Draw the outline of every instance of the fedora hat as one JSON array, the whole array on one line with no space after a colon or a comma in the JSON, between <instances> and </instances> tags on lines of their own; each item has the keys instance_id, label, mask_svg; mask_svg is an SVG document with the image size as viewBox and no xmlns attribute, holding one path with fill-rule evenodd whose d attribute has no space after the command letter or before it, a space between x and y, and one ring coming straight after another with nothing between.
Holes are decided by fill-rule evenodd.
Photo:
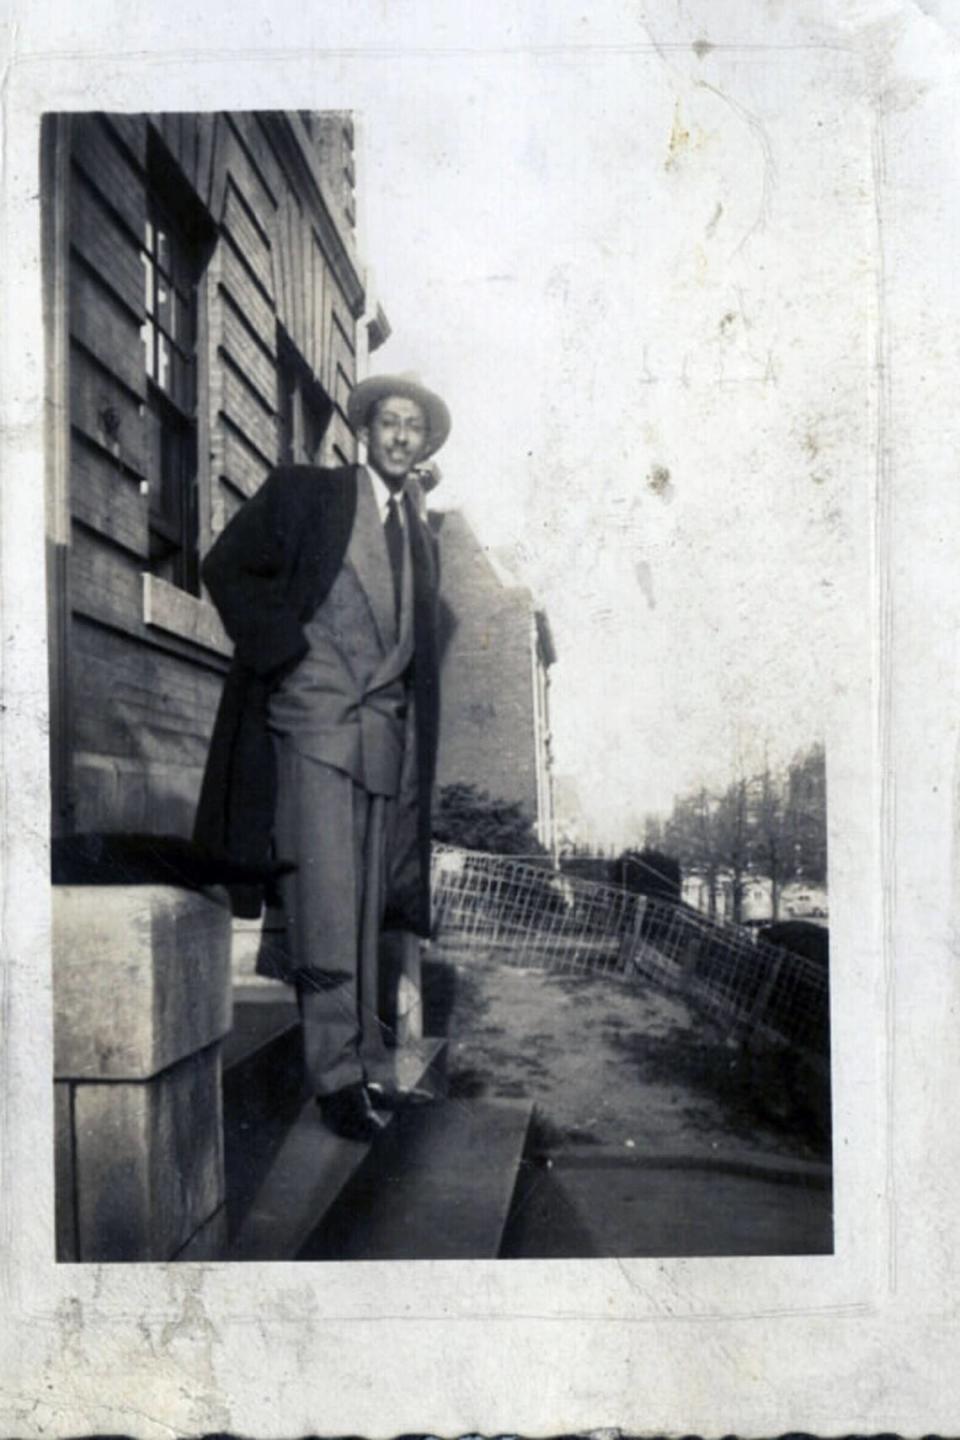
<instances>
[{"instance_id":1,"label":"fedora hat","mask_svg":"<svg viewBox=\"0 0 960 1440\"><path fill-rule=\"evenodd\" d=\"M429 431L429 438L421 460L435 453L445 442L450 432L451 420L448 408L442 399L423 385L414 374L372 376L358 383L350 393L347 406L348 421L354 432L368 424L371 411L378 401L390 397L402 397L418 402L426 417Z\"/></svg>"}]
</instances>

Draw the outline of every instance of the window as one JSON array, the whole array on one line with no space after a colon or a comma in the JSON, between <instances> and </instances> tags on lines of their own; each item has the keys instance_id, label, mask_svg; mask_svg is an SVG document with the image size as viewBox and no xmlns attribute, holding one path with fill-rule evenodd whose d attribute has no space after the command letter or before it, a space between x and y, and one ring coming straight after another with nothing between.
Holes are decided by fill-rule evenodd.
<instances>
[{"instance_id":1,"label":"window","mask_svg":"<svg viewBox=\"0 0 960 1440\"><path fill-rule=\"evenodd\" d=\"M296 444L297 373L295 365L281 353L278 354L277 373L277 410L278 456L281 464L290 464L295 462L297 445Z\"/></svg>"},{"instance_id":2,"label":"window","mask_svg":"<svg viewBox=\"0 0 960 1440\"><path fill-rule=\"evenodd\" d=\"M278 389L277 412L278 452L280 464L298 463L320 464L322 440L333 412L332 402L284 333L279 331L278 338L277 380Z\"/></svg>"},{"instance_id":3,"label":"window","mask_svg":"<svg viewBox=\"0 0 960 1440\"><path fill-rule=\"evenodd\" d=\"M150 185L141 257L143 267L145 319L141 330L146 374L147 473L149 478L149 560L151 572L193 595L200 594L197 455L197 376L198 284L203 268L198 226L184 205L174 204L165 192L170 188L169 180L162 191Z\"/></svg>"}]
</instances>

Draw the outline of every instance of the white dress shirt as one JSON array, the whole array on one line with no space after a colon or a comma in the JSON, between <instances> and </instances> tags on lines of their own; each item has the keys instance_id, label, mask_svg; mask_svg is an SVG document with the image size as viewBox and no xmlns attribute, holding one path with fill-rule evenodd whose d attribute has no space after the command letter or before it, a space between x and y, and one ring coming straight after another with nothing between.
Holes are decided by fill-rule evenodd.
<instances>
[{"instance_id":1,"label":"white dress shirt","mask_svg":"<svg viewBox=\"0 0 960 1440\"><path fill-rule=\"evenodd\" d=\"M365 470L371 481L382 525L386 522L389 501L394 497L398 501L397 512L401 525L405 530L406 524L406 516L403 501L405 490L405 485L394 491L386 483L370 466L364 466Z\"/></svg>"}]
</instances>

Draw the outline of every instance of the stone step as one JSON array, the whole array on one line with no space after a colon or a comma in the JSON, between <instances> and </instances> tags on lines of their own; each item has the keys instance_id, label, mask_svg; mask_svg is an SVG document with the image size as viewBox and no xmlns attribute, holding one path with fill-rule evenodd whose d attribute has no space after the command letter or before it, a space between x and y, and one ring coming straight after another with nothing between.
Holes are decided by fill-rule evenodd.
<instances>
[{"instance_id":1,"label":"stone step","mask_svg":"<svg viewBox=\"0 0 960 1440\"><path fill-rule=\"evenodd\" d=\"M302 1036L296 1004L290 989L271 981L259 986L234 986L234 1025L223 1046L223 1103L228 1235L235 1235L265 1176L286 1133L305 1100L307 1091L303 1060Z\"/></svg>"},{"instance_id":2,"label":"stone step","mask_svg":"<svg viewBox=\"0 0 960 1440\"><path fill-rule=\"evenodd\" d=\"M248 1062L261 1048L282 1033L288 1034L300 1024L297 1007L292 989L275 981L266 981L255 984L233 985L233 1028L225 1038L223 1050L223 1065L225 1073Z\"/></svg>"},{"instance_id":3,"label":"stone step","mask_svg":"<svg viewBox=\"0 0 960 1440\"><path fill-rule=\"evenodd\" d=\"M533 1109L527 1102L451 1100L402 1113L390 1141L355 1179L302 1250L299 1258L317 1260L485 1259L498 1257Z\"/></svg>"},{"instance_id":4,"label":"stone step","mask_svg":"<svg viewBox=\"0 0 960 1440\"><path fill-rule=\"evenodd\" d=\"M234 984L238 987L256 987L263 984L270 985L278 982L263 979L255 970L262 940L265 934L269 942L277 943L282 932L274 912L268 912L265 918L254 920L234 918L232 924L232 934L231 961Z\"/></svg>"},{"instance_id":5,"label":"stone step","mask_svg":"<svg viewBox=\"0 0 960 1440\"><path fill-rule=\"evenodd\" d=\"M363 1166L374 1146L338 1138L324 1127L313 1095L304 1101L274 1148L269 1166L234 1232L227 1258L231 1260L294 1260L344 1189ZM447 1041L433 1038L416 1043L394 1053L396 1081L405 1088L424 1084L436 1089ZM399 1117L394 1114L376 1146L382 1146ZM263 1143L263 1131L252 1141Z\"/></svg>"},{"instance_id":6,"label":"stone step","mask_svg":"<svg viewBox=\"0 0 960 1440\"><path fill-rule=\"evenodd\" d=\"M302 1035L296 1003L287 987L277 985L272 991L234 987L234 1026L225 1039L222 1055L225 1114L235 1116L239 1110L249 1123L255 1123L279 1108L293 1095L302 1097L305 1084L302 1045Z\"/></svg>"},{"instance_id":7,"label":"stone step","mask_svg":"<svg viewBox=\"0 0 960 1440\"><path fill-rule=\"evenodd\" d=\"M523 1167L515 1206L502 1245L503 1257L528 1260L618 1257L780 1256L833 1253L831 1167L781 1157L632 1154L592 1147L576 1147L549 1155L531 1156Z\"/></svg>"}]
</instances>

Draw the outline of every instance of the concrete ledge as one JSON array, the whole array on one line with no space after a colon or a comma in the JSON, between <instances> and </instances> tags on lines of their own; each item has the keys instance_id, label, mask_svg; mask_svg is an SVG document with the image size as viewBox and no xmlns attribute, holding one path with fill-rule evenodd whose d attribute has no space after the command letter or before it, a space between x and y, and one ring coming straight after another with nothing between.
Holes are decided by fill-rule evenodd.
<instances>
[{"instance_id":1,"label":"concrete ledge","mask_svg":"<svg viewBox=\"0 0 960 1440\"><path fill-rule=\"evenodd\" d=\"M199 894L167 886L54 886L53 895L55 1076L63 1080L145 1080L225 1035L231 1027L230 945L231 919L225 893L216 889Z\"/></svg>"},{"instance_id":2,"label":"concrete ledge","mask_svg":"<svg viewBox=\"0 0 960 1440\"><path fill-rule=\"evenodd\" d=\"M192 596L181 589L148 572L142 572L143 621L146 625L177 636L225 658L230 658L233 653L233 646L213 605L207 600Z\"/></svg>"},{"instance_id":3,"label":"concrete ledge","mask_svg":"<svg viewBox=\"0 0 960 1440\"><path fill-rule=\"evenodd\" d=\"M196 893L165 886L53 887L57 1255L62 1262L167 1261L177 1256L213 1258L225 1245L225 1195L220 1042L232 1025L230 958L231 918L225 892Z\"/></svg>"},{"instance_id":4,"label":"concrete ledge","mask_svg":"<svg viewBox=\"0 0 960 1440\"><path fill-rule=\"evenodd\" d=\"M76 1234L75 1258L79 1261L161 1261L170 1259L201 1230L225 1201L221 1112L219 1046L214 1045L199 1054L188 1057L148 1083L57 1084L69 1090L73 1113Z\"/></svg>"}]
</instances>

